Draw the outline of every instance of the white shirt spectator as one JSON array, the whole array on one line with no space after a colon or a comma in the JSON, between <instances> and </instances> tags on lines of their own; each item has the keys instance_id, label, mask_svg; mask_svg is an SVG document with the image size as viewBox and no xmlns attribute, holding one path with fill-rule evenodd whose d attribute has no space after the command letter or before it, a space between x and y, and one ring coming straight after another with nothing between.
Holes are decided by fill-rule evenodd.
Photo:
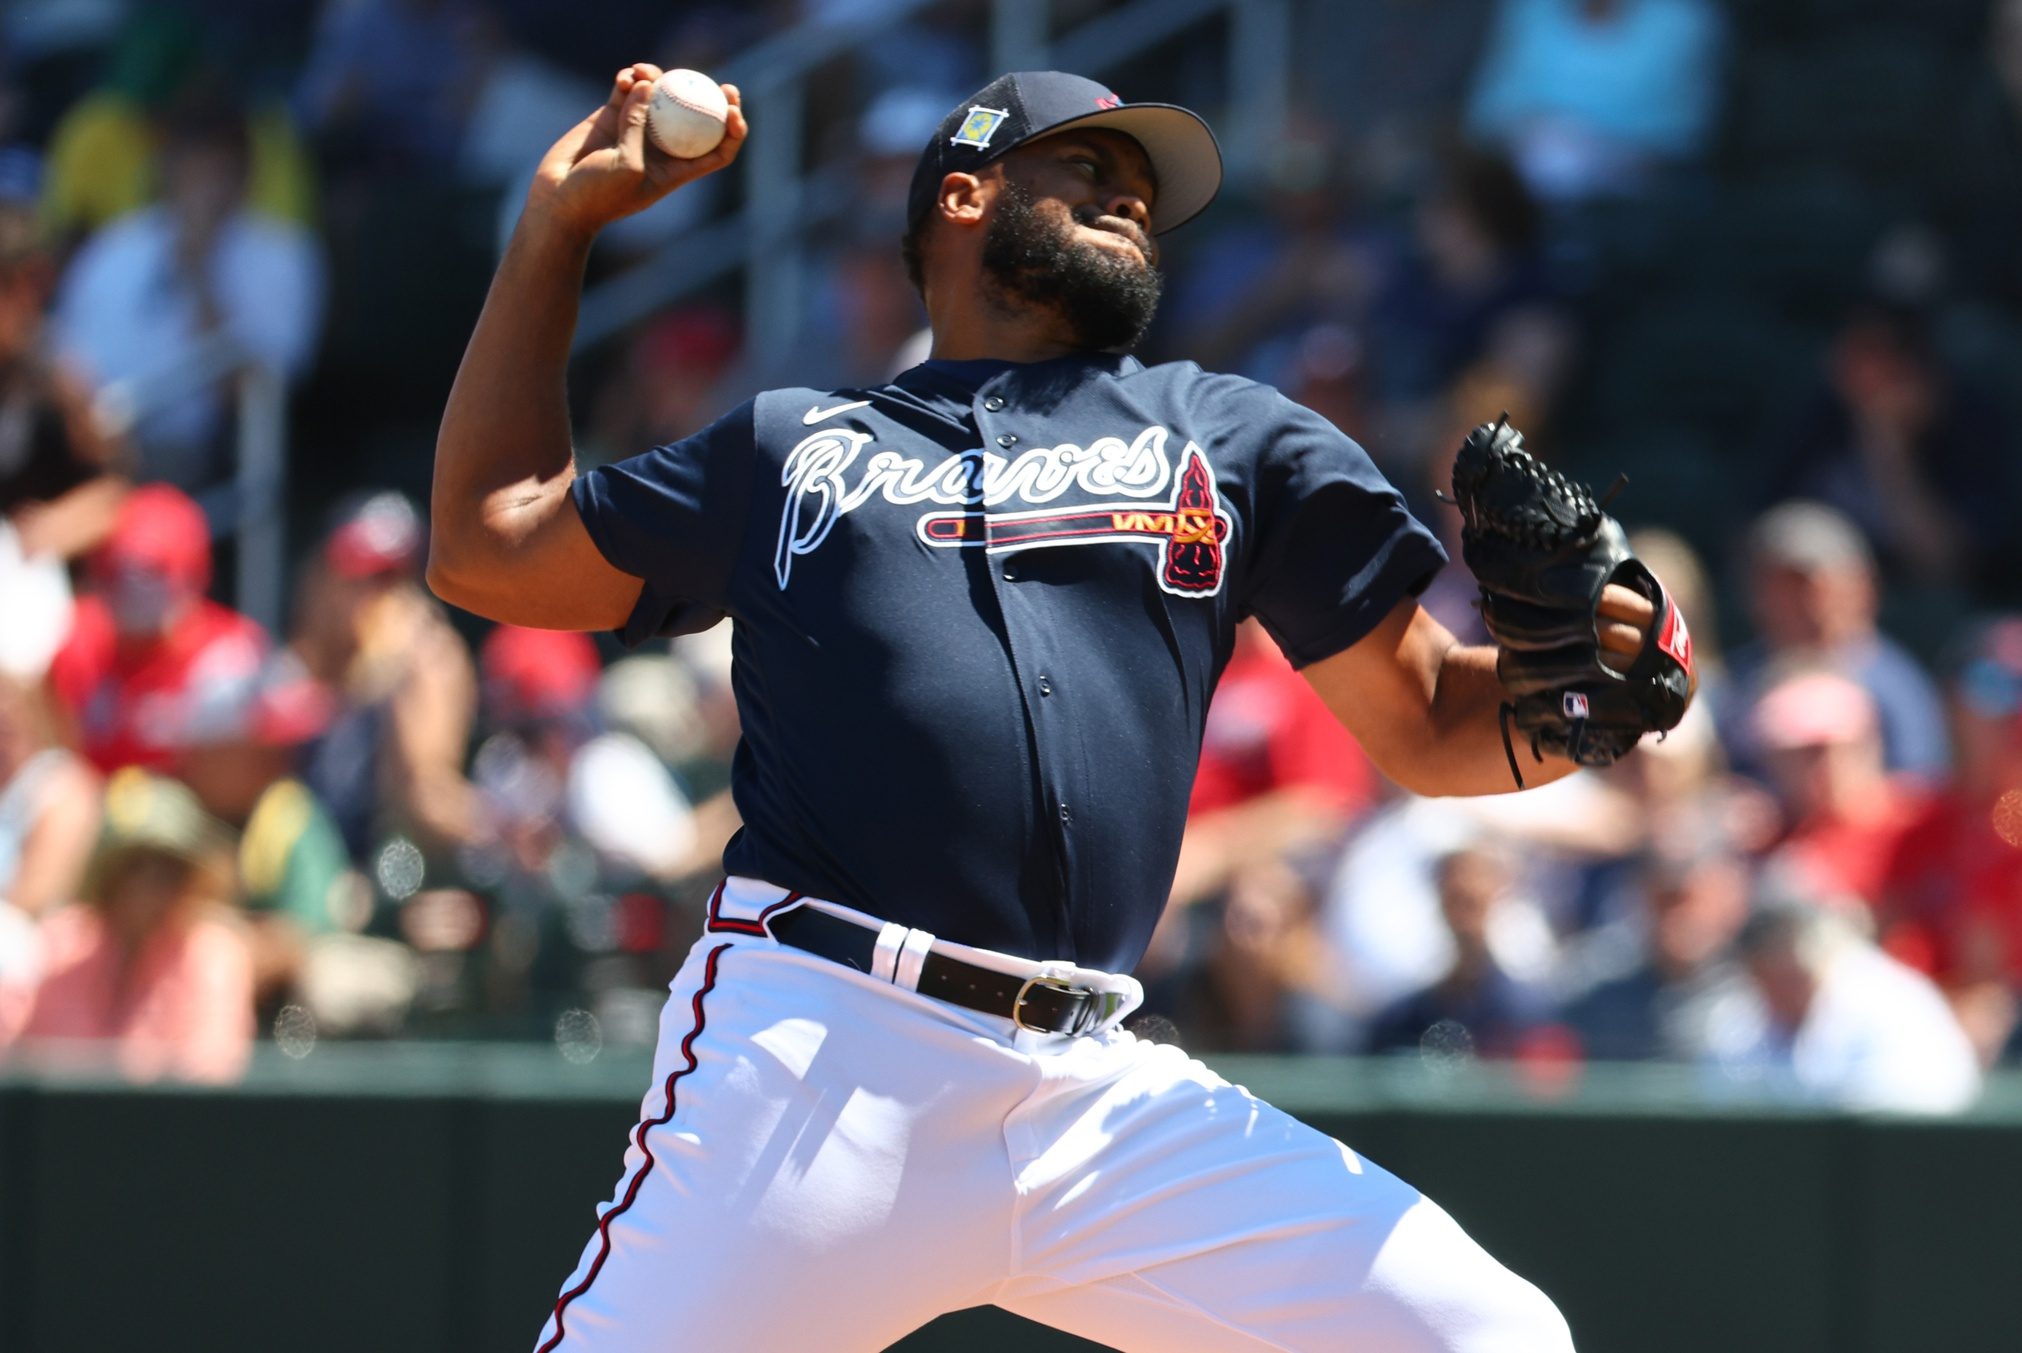
<instances>
[{"instance_id":1,"label":"white shirt spectator","mask_svg":"<svg viewBox=\"0 0 2022 1353\"><path fill-rule=\"evenodd\" d=\"M1343 992L1357 1018L1366 1018L1404 995L1433 983L1450 968L1456 955L1451 934L1441 918L1436 877L1439 859L1455 851L1506 838L1478 813L1475 800L1429 799L1405 796L1368 815L1351 838L1322 897L1321 926L1341 971ZM1548 972L1555 950L1551 928L1533 895L1520 885L1495 908L1488 941L1498 963L1510 975L1533 981Z\"/></svg>"},{"instance_id":2,"label":"white shirt spectator","mask_svg":"<svg viewBox=\"0 0 2022 1353\"><path fill-rule=\"evenodd\" d=\"M663 765L643 743L625 733L604 733L580 747L570 763L566 791L569 818L590 844L602 853L655 877L674 877L695 847L696 831L692 806Z\"/></svg>"},{"instance_id":3,"label":"white shirt spectator","mask_svg":"<svg viewBox=\"0 0 2022 1353\"><path fill-rule=\"evenodd\" d=\"M1850 1108L1939 1113L1958 1111L1970 1105L1980 1090L1980 1072L1975 1053L1939 990L1928 979L1862 940L1844 939L1827 962L1805 1017L1794 1034L1774 1022L1758 990L1750 983L1737 983L1709 1019L1707 1066L1721 1074L1729 1091L1762 1090L1778 1098Z\"/></svg>"},{"instance_id":4,"label":"white shirt spectator","mask_svg":"<svg viewBox=\"0 0 2022 1353\"><path fill-rule=\"evenodd\" d=\"M134 212L111 223L87 241L72 262L60 288L54 317L57 349L99 384L130 380L145 384L173 372L205 334L201 299L174 259L175 235L168 212L158 206ZM326 283L323 259L314 237L301 226L241 211L223 225L207 260L209 286L222 328L244 354L291 379L301 374L315 354L322 316ZM203 459L223 425L226 387L213 385L175 393L143 410L134 430L150 478L164 478L185 488L202 488L214 468Z\"/></svg>"}]
</instances>

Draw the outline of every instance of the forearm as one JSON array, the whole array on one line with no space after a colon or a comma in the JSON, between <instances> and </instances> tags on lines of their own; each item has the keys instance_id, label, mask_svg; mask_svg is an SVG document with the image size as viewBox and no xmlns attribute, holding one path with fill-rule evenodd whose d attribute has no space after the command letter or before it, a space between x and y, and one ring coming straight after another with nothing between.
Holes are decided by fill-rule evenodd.
<instances>
[{"instance_id":1,"label":"forearm","mask_svg":"<svg viewBox=\"0 0 2022 1353\"><path fill-rule=\"evenodd\" d=\"M511 548L538 520L526 511L566 491L574 473L566 393L566 366L577 317L582 276L591 238L564 228L530 208L515 231L499 267L450 393L438 437L432 488L431 574L484 568L490 551Z\"/></svg>"},{"instance_id":2,"label":"forearm","mask_svg":"<svg viewBox=\"0 0 2022 1353\"><path fill-rule=\"evenodd\" d=\"M25 553L65 560L77 558L91 551L109 534L117 518L119 507L130 487L127 481L114 475L100 475L47 502L23 510L15 520Z\"/></svg>"},{"instance_id":3,"label":"forearm","mask_svg":"<svg viewBox=\"0 0 2022 1353\"><path fill-rule=\"evenodd\" d=\"M1519 788L1509 764L1513 753L1525 789L1559 780L1579 768L1574 763L1553 755L1535 756L1526 738L1513 727L1506 745L1501 710L1509 696L1496 674L1496 647L1453 645L1440 661L1419 754L1424 765L1407 787L1428 796L1471 796L1508 792Z\"/></svg>"},{"instance_id":4,"label":"forearm","mask_svg":"<svg viewBox=\"0 0 2022 1353\"><path fill-rule=\"evenodd\" d=\"M1405 789L1425 796L1462 796L1507 792L1518 788L1502 733L1500 711L1507 695L1497 676L1495 648L1465 646L1412 600L1406 599L1373 631L1350 649L1306 668L1303 674L1380 770ZM1556 757L1536 758L1512 727L1512 743L1525 788L1549 782L1572 772L1572 764Z\"/></svg>"}]
</instances>

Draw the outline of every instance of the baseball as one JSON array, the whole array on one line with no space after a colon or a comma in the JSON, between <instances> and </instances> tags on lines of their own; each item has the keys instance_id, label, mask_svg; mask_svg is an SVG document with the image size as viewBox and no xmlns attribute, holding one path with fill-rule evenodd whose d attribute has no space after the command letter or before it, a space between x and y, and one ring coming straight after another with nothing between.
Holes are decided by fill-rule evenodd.
<instances>
[{"instance_id":1,"label":"baseball","mask_svg":"<svg viewBox=\"0 0 2022 1353\"><path fill-rule=\"evenodd\" d=\"M704 155L717 147L724 137L728 102L719 84L705 74L689 69L673 69L660 76L653 85L646 129L655 145L673 158L690 159Z\"/></svg>"}]
</instances>

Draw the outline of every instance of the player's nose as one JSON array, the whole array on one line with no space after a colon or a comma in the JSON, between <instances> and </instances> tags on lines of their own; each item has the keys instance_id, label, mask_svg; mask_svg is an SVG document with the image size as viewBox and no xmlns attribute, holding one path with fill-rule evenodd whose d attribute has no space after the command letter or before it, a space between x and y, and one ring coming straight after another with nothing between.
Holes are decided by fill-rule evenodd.
<instances>
[{"instance_id":1,"label":"player's nose","mask_svg":"<svg viewBox=\"0 0 2022 1353\"><path fill-rule=\"evenodd\" d=\"M1126 189L1112 193L1102 205L1105 213L1132 221L1149 236L1150 211L1148 202L1142 195Z\"/></svg>"}]
</instances>

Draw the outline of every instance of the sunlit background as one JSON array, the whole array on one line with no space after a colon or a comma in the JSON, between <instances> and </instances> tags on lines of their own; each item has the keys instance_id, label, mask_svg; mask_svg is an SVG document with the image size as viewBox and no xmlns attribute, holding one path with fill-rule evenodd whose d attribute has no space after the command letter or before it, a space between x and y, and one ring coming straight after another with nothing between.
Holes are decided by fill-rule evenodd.
<instances>
[{"instance_id":1,"label":"sunlit background","mask_svg":"<svg viewBox=\"0 0 2022 1353\"><path fill-rule=\"evenodd\" d=\"M537 157L636 59L738 82L753 131L740 163L606 232L591 261L570 376L579 460L599 464L682 438L766 386L874 384L925 357L924 318L897 251L906 180L939 117L1000 70L1056 67L1204 114L1220 136L1229 180L1215 207L1165 240L1167 299L1141 353L1266 380L1340 425L1451 541L1458 523L1434 498L1465 429L1506 410L1547 460L1600 487L1629 476L1613 507L1692 619L1704 689L1686 725L1617 768L1509 799L1425 802L1389 787L1260 634L1246 630L1214 704L1172 907L1140 972L1168 1035L1418 1181L1566 1308L1584 1349L1875 1350L2016 1346L2022 1116L2022 726L2022 4L1973 0L618 0L8 0L0 30L0 1349L111 1348L139 1327L197 1330L195 1263L98 1230L196 1226L244 1278L235 1324L159 1348L481 1348L528 1345L616 1167L667 982L693 938L736 814L726 791L738 729L723 629L626 653L608 639L492 628L436 603L420 582L434 424ZM1472 583L1456 563L1425 597L1450 628L1476 638ZM391 1332L333 1293L371 1282L401 1321ZM1069 1348L986 1319L950 1339Z\"/></svg>"}]
</instances>

